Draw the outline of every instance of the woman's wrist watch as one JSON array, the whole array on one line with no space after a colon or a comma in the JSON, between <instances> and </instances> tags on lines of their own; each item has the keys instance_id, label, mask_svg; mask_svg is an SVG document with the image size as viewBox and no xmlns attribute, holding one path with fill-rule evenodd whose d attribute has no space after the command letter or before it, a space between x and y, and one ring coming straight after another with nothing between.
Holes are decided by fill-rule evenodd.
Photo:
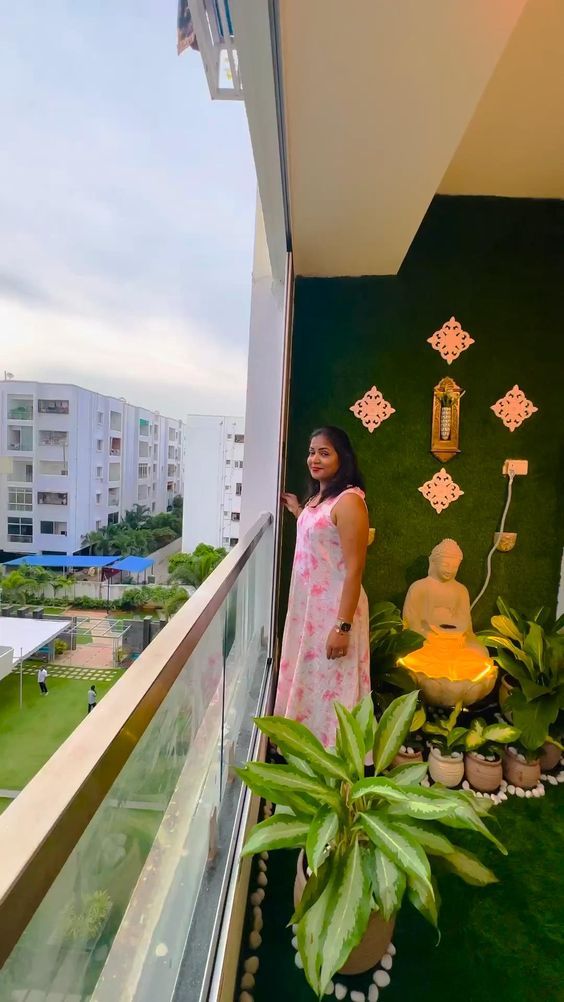
<instances>
[{"instance_id":1,"label":"woman's wrist watch","mask_svg":"<svg viewBox=\"0 0 564 1002\"><path fill-rule=\"evenodd\" d=\"M335 623L335 628L338 633L346 633L350 632L352 624L343 620L339 619Z\"/></svg>"}]
</instances>

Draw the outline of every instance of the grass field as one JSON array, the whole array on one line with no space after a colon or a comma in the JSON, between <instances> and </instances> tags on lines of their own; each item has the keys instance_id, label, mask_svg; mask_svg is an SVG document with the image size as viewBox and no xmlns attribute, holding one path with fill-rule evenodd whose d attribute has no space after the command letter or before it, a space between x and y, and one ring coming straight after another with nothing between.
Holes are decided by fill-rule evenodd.
<instances>
[{"instance_id":1,"label":"grass field","mask_svg":"<svg viewBox=\"0 0 564 1002\"><path fill-rule=\"evenodd\" d=\"M47 696L41 696L36 679L32 676L23 675L23 708L19 709L19 674L13 673L0 681L0 788L21 790L44 764L87 714L87 694L89 681L48 677L49 692ZM96 682L98 700L102 699L114 682ZM0 801L0 810L6 807Z\"/></svg>"}]
</instances>

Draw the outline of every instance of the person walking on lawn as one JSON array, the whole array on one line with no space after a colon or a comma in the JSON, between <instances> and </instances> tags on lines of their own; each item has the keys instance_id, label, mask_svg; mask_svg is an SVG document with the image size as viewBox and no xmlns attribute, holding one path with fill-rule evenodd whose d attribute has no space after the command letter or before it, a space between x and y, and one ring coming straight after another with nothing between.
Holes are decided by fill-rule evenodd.
<instances>
[{"instance_id":1,"label":"person walking on lawn","mask_svg":"<svg viewBox=\"0 0 564 1002\"><path fill-rule=\"evenodd\" d=\"M48 694L48 688L47 690L46 680L48 676L48 673L45 667L41 667L38 671L37 676L37 680L39 685L40 691L42 695Z\"/></svg>"},{"instance_id":2,"label":"person walking on lawn","mask_svg":"<svg viewBox=\"0 0 564 1002\"><path fill-rule=\"evenodd\" d=\"M88 713L90 713L97 703L97 698L96 687L92 683L88 691Z\"/></svg>"}]
</instances>

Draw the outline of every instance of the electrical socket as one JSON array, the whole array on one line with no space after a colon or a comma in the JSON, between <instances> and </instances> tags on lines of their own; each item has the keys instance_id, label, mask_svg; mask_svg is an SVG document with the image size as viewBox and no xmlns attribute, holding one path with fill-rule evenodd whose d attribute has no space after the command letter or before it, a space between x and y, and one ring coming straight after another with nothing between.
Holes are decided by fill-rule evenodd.
<instances>
[{"instance_id":1,"label":"electrical socket","mask_svg":"<svg viewBox=\"0 0 564 1002\"><path fill-rule=\"evenodd\" d=\"M506 476L510 475L512 473L517 476L524 476L528 474L528 461L519 459L506 459L502 468L502 474Z\"/></svg>"}]
</instances>

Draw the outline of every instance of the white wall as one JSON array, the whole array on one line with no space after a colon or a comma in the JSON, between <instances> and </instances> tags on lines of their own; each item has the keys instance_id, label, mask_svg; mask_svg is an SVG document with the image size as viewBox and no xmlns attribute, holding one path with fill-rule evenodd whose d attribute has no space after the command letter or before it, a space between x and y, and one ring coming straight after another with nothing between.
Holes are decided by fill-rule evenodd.
<instances>
[{"instance_id":1,"label":"white wall","mask_svg":"<svg viewBox=\"0 0 564 1002\"><path fill-rule=\"evenodd\" d=\"M276 513L279 506L279 446L284 374L285 289L283 283L273 277L268 251L260 202L257 195L257 202L252 289L245 427L245 473L241 520L241 532L245 532L263 511Z\"/></svg>"}]
</instances>

